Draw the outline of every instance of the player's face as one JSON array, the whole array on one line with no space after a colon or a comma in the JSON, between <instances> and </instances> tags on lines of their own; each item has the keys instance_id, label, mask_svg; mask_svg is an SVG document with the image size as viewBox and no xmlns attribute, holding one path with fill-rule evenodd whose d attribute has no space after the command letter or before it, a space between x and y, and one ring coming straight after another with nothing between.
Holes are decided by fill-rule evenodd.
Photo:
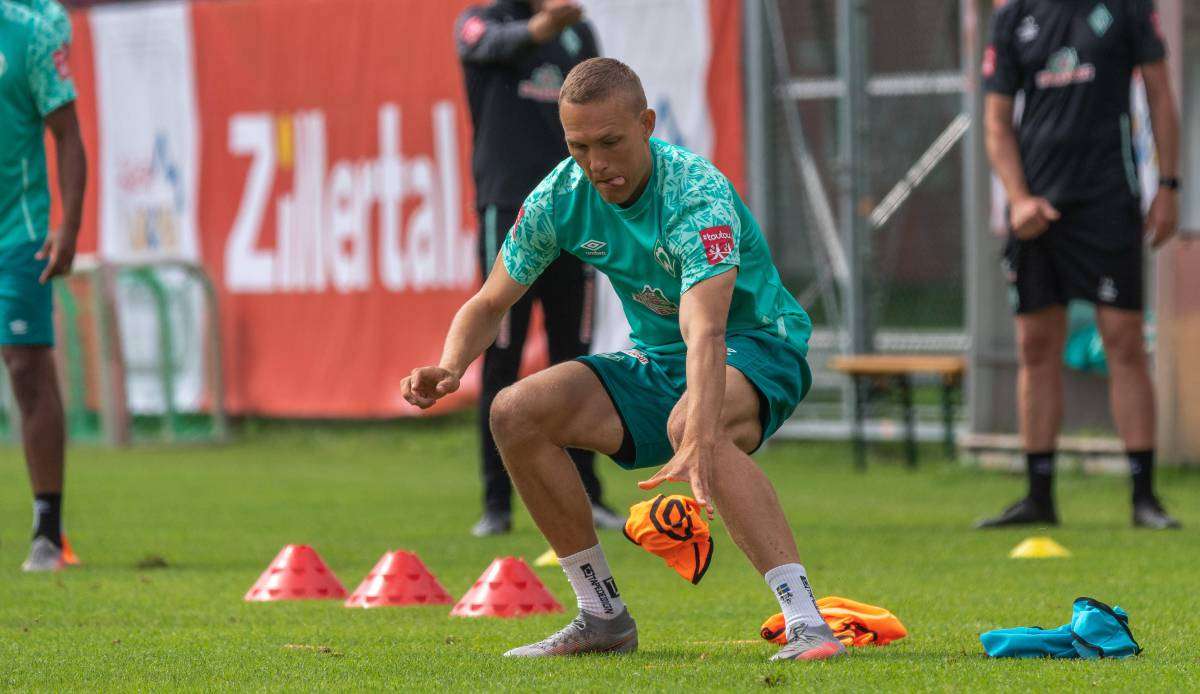
<instances>
[{"instance_id":1,"label":"player's face","mask_svg":"<svg viewBox=\"0 0 1200 694\"><path fill-rule=\"evenodd\" d=\"M650 174L651 162L649 139L654 130L655 114L651 108L636 112L624 98L613 98L586 104L561 103L560 114L569 151L604 200L616 204L625 204L633 201L641 192Z\"/></svg>"}]
</instances>

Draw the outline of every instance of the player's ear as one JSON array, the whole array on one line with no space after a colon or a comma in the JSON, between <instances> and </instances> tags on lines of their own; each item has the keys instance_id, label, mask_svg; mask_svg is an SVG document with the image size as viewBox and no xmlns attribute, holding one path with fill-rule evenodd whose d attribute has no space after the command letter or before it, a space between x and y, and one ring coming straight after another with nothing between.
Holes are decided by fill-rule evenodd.
<instances>
[{"instance_id":1,"label":"player's ear","mask_svg":"<svg viewBox=\"0 0 1200 694\"><path fill-rule=\"evenodd\" d=\"M649 139L653 134L656 123L656 114L654 110L650 108L645 108L639 116L639 121L642 127L644 138Z\"/></svg>"}]
</instances>

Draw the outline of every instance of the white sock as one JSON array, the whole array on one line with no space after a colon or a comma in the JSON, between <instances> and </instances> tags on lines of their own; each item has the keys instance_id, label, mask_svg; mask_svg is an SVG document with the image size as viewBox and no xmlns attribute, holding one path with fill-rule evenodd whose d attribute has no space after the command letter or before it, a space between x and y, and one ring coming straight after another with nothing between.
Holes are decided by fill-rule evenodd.
<instances>
[{"instance_id":1,"label":"white sock","mask_svg":"<svg viewBox=\"0 0 1200 694\"><path fill-rule=\"evenodd\" d=\"M808 627L826 624L819 612L803 566L797 563L789 563L774 568L763 574L766 582L778 600L785 619L787 633L791 635L795 627L803 626Z\"/></svg>"},{"instance_id":2,"label":"white sock","mask_svg":"<svg viewBox=\"0 0 1200 694\"><path fill-rule=\"evenodd\" d=\"M613 619L622 613L625 608L600 544L558 560L577 596L577 603L580 611L604 619Z\"/></svg>"}]
</instances>

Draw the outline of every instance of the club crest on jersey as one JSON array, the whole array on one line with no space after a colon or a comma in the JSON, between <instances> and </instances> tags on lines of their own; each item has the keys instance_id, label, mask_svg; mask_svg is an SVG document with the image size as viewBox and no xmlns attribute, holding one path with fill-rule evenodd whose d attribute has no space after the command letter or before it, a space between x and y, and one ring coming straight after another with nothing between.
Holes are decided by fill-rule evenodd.
<instances>
[{"instance_id":1,"label":"club crest on jersey","mask_svg":"<svg viewBox=\"0 0 1200 694\"><path fill-rule=\"evenodd\" d=\"M733 250L733 239L731 227L726 225L707 228L700 231L700 236L706 252L706 258L709 265L716 265L727 260Z\"/></svg>"},{"instance_id":2,"label":"club crest on jersey","mask_svg":"<svg viewBox=\"0 0 1200 694\"><path fill-rule=\"evenodd\" d=\"M673 277L678 277L675 261L663 246L656 241L653 253L656 261L665 271Z\"/></svg>"},{"instance_id":3,"label":"club crest on jersey","mask_svg":"<svg viewBox=\"0 0 1200 694\"><path fill-rule=\"evenodd\" d=\"M1077 52L1073 47L1064 47L1051 55L1047 62L1046 68L1037 73L1035 79L1038 88L1043 89L1063 87L1073 84L1092 82L1095 78L1095 68L1093 64L1089 63L1080 64Z\"/></svg>"},{"instance_id":4,"label":"club crest on jersey","mask_svg":"<svg viewBox=\"0 0 1200 694\"><path fill-rule=\"evenodd\" d=\"M589 240L579 246L583 249L585 255L592 257L598 257L607 255L608 251L606 242L595 240Z\"/></svg>"},{"instance_id":5,"label":"club crest on jersey","mask_svg":"<svg viewBox=\"0 0 1200 694\"><path fill-rule=\"evenodd\" d=\"M679 310L677 305L670 301L665 295L661 289L653 288L647 284L641 292L633 293L632 298L646 307L653 312L661 316L665 316L677 314Z\"/></svg>"},{"instance_id":6,"label":"club crest on jersey","mask_svg":"<svg viewBox=\"0 0 1200 694\"><path fill-rule=\"evenodd\" d=\"M1094 9L1088 17L1088 23L1098 37L1102 37L1113 23L1113 16L1104 4L1100 3Z\"/></svg>"}]
</instances>

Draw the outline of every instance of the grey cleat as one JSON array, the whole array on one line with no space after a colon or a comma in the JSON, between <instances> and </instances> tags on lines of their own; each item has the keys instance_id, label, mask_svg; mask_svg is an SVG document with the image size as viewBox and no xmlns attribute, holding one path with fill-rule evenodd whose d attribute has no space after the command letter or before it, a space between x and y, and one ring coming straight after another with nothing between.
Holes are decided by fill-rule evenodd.
<instances>
[{"instance_id":1,"label":"grey cleat","mask_svg":"<svg viewBox=\"0 0 1200 694\"><path fill-rule=\"evenodd\" d=\"M818 626L799 625L793 628L788 636L788 642L769 660L773 661L786 660L822 660L845 655L846 650L843 644L837 639L828 625L823 623Z\"/></svg>"},{"instance_id":2,"label":"grey cleat","mask_svg":"<svg viewBox=\"0 0 1200 694\"><path fill-rule=\"evenodd\" d=\"M471 528L471 534L475 537L481 538L486 537L505 534L512 530L511 514L502 512L489 510L485 512L478 522Z\"/></svg>"},{"instance_id":3,"label":"grey cleat","mask_svg":"<svg viewBox=\"0 0 1200 694\"><path fill-rule=\"evenodd\" d=\"M594 526L599 529L612 530L619 530L624 528L626 524L626 518L616 513L602 504L598 503L593 503L591 507Z\"/></svg>"},{"instance_id":4,"label":"grey cleat","mask_svg":"<svg viewBox=\"0 0 1200 694\"><path fill-rule=\"evenodd\" d=\"M637 651L638 641L636 624L626 608L619 616L608 621L582 612L564 628L541 641L509 650L503 656L528 658L573 655L592 653L631 653Z\"/></svg>"},{"instance_id":5,"label":"grey cleat","mask_svg":"<svg viewBox=\"0 0 1200 694\"><path fill-rule=\"evenodd\" d=\"M56 545L46 537L38 536L33 539L28 557L22 565L22 571L27 572L48 572L60 570L65 567L62 548Z\"/></svg>"}]
</instances>

